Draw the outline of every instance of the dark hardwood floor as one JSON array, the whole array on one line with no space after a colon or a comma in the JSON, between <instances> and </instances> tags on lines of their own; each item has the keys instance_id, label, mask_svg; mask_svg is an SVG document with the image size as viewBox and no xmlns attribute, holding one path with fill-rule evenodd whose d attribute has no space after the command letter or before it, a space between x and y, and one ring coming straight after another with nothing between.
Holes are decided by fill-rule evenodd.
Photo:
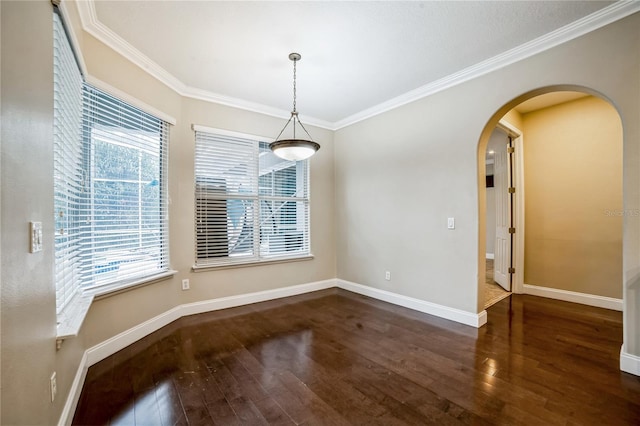
<instances>
[{"instance_id":1,"label":"dark hardwood floor","mask_svg":"<svg viewBox=\"0 0 640 426\"><path fill-rule=\"evenodd\" d=\"M488 325L477 329L336 289L182 318L89 368L73 424L185 425L292 424L317 425L485 424L562 425L640 425L640 378L619 371L619 355L622 338L621 313L537 297L513 295L488 308Z\"/></svg>"}]
</instances>

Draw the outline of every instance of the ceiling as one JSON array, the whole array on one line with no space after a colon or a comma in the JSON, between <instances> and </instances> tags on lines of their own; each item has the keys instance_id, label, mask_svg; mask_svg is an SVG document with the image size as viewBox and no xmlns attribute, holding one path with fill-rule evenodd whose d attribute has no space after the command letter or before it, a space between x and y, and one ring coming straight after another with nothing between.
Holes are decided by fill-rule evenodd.
<instances>
[{"instance_id":1,"label":"ceiling","mask_svg":"<svg viewBox=\"0 0 640 426\"><path fill-rule=\"evenodd\" d=\"M611 2L595 1L426 2L408 1L341 2L199 1L111 1L78 1L83 28L159 78L181 94L284 117L292 106L292 62L287 58L290 52L299 52L303 56L297 67L297 106L303 121L329 128L335 128L415 99L533 54L605 24L595 18L618 6Z\"/></svg>"},{"instance_id":2,"label":"ceiling","mask_svg":"<svg viewBox=\"0 0 640 426\"><path fill-rule=\"evenodd\" d=\"M571 91L557 91L534 97L520 104L514 108L517 111L522 114L528 113L534 111L551 106L572 101L583 97L590 96L587 93Z\"/></svg>"}]
</instances>

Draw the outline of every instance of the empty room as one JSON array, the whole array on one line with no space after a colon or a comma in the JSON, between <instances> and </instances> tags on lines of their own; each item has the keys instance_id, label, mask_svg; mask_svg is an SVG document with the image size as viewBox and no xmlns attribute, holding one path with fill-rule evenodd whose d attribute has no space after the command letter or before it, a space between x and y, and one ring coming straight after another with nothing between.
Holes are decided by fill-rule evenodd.
<instances>
[{"instance_id":1,"label":"empty room","mask_svg":"<svg viewBox=\"0 0 640 426\"><path fill-rule=\"evenodd\" d=\"M421 2L417 1L210 1L2 0L0 4L1 155L0 171L1 425L461 424L640 424L640 1Z\"/></svg>"}]
</instances>

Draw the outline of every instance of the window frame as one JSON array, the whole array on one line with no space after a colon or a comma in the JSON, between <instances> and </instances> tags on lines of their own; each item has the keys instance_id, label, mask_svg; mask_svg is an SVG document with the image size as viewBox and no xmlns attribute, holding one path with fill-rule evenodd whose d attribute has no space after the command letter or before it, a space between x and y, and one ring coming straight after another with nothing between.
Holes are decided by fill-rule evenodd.
<instances>
[{"instance_id":1,"label":"window frame","mask_svg":"<svg viewBox=\"0 0 640 426\"><path fill-rule=\"evenodd\" d=\"M196 145L194 156L194 260L192 270L196 272L206 270L231 268L307 260L314 259L311 249L311 182L310 159L299 162L292 162L287 166L267 173L274 173L285 169L302 162L304 176L300 176L297 170L295 175L297 180L303 180L305 197L291 197L262 194L259 159L262 144L269 144L272 139L254 135L221 129L208 127L194 124L192 128ZM213 138L218 137L240 139L255 144L255 169L253 170L255 182L255 192L245 197L226 193L217 197L217 200L235 200L240 198L252 201L256 212L252 232L254 253L245 257L220 256L206 257L199 258L198 228L199 208L198 178L207 177L198 174L198 133L203 133ZM261 212L263 202L289 202L304 203L305 212L302 220L304 228L303 243L303 249L288 254L283 252L272 254L262 252L260 248L260 241L262 237Z\"/></svg>"},{"instance_id":2,"label":"window frame","mask_svg":"<svg viewBox=\"0 0 640 426\"><path fill-rule=\"evenodd\" d=\"M97 215L96 208L96 182L106 182L110 179L96 177L96 139L93 132L103 133L102 137L106 139L109 132L120 132L126 134L125 138L130 138L134 135L145 136L146 131L140 128L130 129L123 127L121 122L119 126L110 127L97 123L95 107L96 99L100 96L109 98L111 102L118 102L122 107L151 118L160 124L158 147L158 184L159 188L158 201L158 211L159 231L162 235L157 245L161 258L160 262L162 266L147 274L140 274L133 277L106 281L102 283L94 283L79 286L83 294L88 294L100 296L157 280L176 273L170 269L168 206L168 176L169 172L168 161L170 131L169 122L139 107L87 82L85 82L83 89L84 96L83 115L83 146L86 154L87 170L90 187L90 205L88 216L91 223L91 231L87 243L92 249L92 259L95 264L95 248L100 232L94 229ZM137 151L139 156L144 151L144 147L122 144L119 144L123 147ZM143 207L139 204L137 218L141 220L143 213ZM86 97L91 98L91 106L87 106ZM104 141L103 142L114 145L119 145L114 141ZM141 181L137 181L138 190L141 191ZM104 108L113 106L105 104L100 106ZM93 266L92 271L93 275L97 267ZM94 92L90 96L85 92ZM142 169L137 173L143 173Z\"/></svg>"}]
</instances>

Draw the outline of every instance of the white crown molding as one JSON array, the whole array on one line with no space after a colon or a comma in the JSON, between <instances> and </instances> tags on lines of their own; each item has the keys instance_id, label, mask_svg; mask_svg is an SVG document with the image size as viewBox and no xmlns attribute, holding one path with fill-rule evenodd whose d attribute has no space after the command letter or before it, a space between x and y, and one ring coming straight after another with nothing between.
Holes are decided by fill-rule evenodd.
<instances>
[{"instance_id":1,"label":"white crown molding","mask_svg":"<svg viewBox=\"0 0 640 426\"><path fill-rule=\"evenodd\" d=\"M241 109L278 118L288 119L292 112L272 107L262 104L251 102L236 98L217 94L201 89L199 89L188 86L181 95L190 98L210 102ZM327 121L307 116L300 114L300 120L307 124L330 130L335 130L335 124Z\"/></svg>"},{"instance_id":2,"label":"white crown molding","mask_svg":"<svg viewBox=\"0 0 640 426\"><path fill-rule=\"evenodd\" d=\"M78 46L80 46L78 40L76 33L71 25L65 25L66 30L68 35L71 40L71 45L82 74L87 76L87 70L83 55ZM56 0L55 4L61 12L63 19L65 23L72 22L69 16L68 5L67 1Z\"/></svg>"},{"instance_id":3,"label":"white crown molding","mask_svg":"<svg viewBox=\"0 0 640 426\"><path fill-rule=\"evenodd\" d=\"M90 34L103 43L175 91L180 94L186 92L186 85L138 50L98 20L95 8L95 4L93 0L76 2L83 29Z\"/></svg>"},{"instance_id":4,"label":"white crown molding","mask_svg":"<svg viewBox=\"0 0 640 426\"><path fill-rule=\"evenodd\" d=\"M188 86L141 52L98 20L93 0L76 2L83 29L97 39L182 96L232 107L284 119L289 118L291 112L261 104L227 96ZM335 129L333 123L312 117L301 116L306 124L331 130Z\"/></svg>"},{"instance_id":5,"label":"white crown molding","mask_svg":"<svg viewBox=\"0 0 640 426\"><path fill-rule=\"evenodd\" d=\"M305 117L305 122L315 126L335 131L439 92L527 58L569 41L640 11L640 1L623 0L618 1L583 18L519 46L474 65L345 118L336 122L330 122L310 117ZM260 104L222 95L188 86L112 31L98 20L93 0L76 2L84 30L163 83L182 96L207 101L280 118L289 118L290 112Z\"/></svg>"},{"instance_id":6,"label":"white crown molding","mask_svg":"<svg viewBox=\"0 0 640 426\"><path fill-rule=\"evenodd\" d=\"M333 124L337 130L426 97L507 66L545 51L588 33L640 11L640 1L630 0L622 0L567 25L528 42L486 60L394 98L350 116Z\"/></svg>"}]
</instances>

